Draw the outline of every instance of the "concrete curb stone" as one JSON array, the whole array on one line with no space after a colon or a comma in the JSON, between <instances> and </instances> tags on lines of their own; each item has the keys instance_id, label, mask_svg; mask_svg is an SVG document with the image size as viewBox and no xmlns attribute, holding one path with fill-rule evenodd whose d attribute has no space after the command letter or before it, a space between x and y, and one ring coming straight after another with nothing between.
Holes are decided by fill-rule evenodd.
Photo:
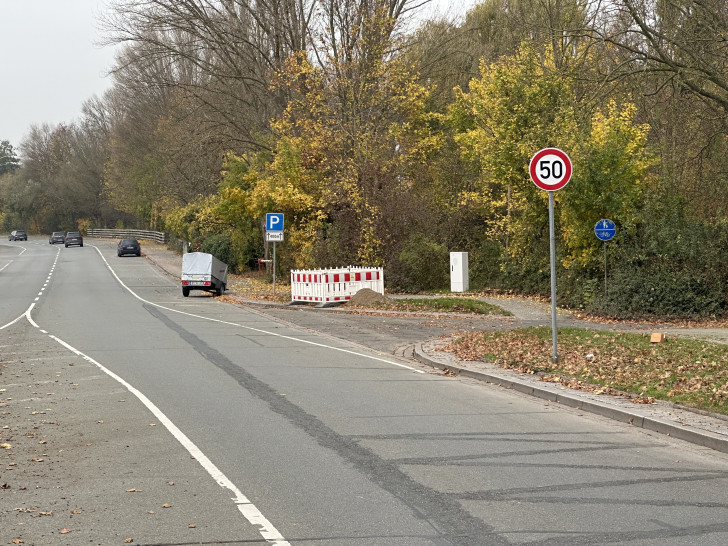
<instances>
[{"instance_id":1,"label":"concrete curb stone","mask_svg":"<svg viewBox=\"0 0 728 546\"><path fill-rule=\"evenodd\" d=\"M536 376L519 373L482 362L459 362L453 354L436 351L439 339L416 343L412 351L403 351L409 356L428 366L449 371L461 376L491 383L528 395L601 416L722 452L728 453L728 418L722 416L687 409L661 400L656 404L635 406L628 398L573 390L556 384L538 381ZM179 265L179 256L163 248L150 245L150 252L145 254L148 260L174 278ZM285 304L252 300L236 297L242 303L262 307L286 308ZM331 308L324 310L347 312L343 309ZM518 321L509 316L505 321L513 321L515 326Z\"/></svg>"},{"instance_id":2,"label":"concrete curb stone","mask_svg":"<svg viewBox=\"0 0 728 546\"><path fill-rule=\"evenodd\" d=\"M462 376L490 383L525 394L625 423L728 454L728 419L710 414L697 413L673 404L661 401L647 406L640 406L639 410L625 397L589 393L571 390L556 384L540 382L536 376L516 372L485 363L459 362L453 355L446 353L435 354L438 340L433 340L415 344L413 357L423 364Z\"/></svg>"}]
</instances>

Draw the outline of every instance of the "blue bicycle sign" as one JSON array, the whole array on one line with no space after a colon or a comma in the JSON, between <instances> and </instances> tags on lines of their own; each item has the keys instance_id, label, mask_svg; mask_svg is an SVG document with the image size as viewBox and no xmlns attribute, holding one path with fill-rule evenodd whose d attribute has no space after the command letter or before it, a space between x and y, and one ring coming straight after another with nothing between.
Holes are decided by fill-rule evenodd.
<instances>
[{"instance_id":1,"label":"blue bicycle sign","mask_svg":"<svg viewBox=\"0 0 728 546\"><path fill-rule=\"evenodd\" d=\"M596 224L594 228L595 236L600 240L605 242L611 240L615 236L616 232L616 227L614 222L608 219L600 219Z\"/></svg>"}]
</instances>

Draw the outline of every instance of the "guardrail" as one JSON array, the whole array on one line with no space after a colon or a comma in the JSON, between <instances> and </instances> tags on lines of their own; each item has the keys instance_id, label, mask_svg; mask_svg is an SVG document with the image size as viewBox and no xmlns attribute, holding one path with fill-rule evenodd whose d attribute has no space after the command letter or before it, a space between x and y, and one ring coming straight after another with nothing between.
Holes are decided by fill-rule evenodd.
<instances>
[{"instance_id":1,"label":"guardrail","mask_svg":"<svg viewBox=\"0 0 728 546\"><path fill-rule=\"evenodd\" d=\"M87 229L87 236L99 238L132 238L152 240L163 245L166 241L166 237L165 233L161 232L143 230L121 229Z\"/></svg>"},{"instance_id":2,"label":"guardrail","mask_svg":"<svg viewBox=\"0 0 728 546\"><path fill-rule=\"evenodd\" d=\"M384 295L384 279L383 268L361 267L350 266L345 268L314 270L291 270L291 289L292 301L325 303L330 302L342 302L348 300L361 289L368 288Z\"/></svg>"}]
</instances>

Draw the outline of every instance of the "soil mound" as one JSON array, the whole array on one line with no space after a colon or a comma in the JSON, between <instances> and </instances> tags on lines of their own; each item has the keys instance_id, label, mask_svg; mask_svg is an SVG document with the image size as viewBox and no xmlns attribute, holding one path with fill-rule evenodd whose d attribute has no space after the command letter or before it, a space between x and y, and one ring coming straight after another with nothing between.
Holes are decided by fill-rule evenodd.
<instances>
[{"instance_id":1,"label":"soil mound","mask_svg":"<svg viewBox=\"0 0 728 546\"><path fill-rule=\"evenodd\" d=\"M363 288L357 292L349 301L349 304L353 306L364 307L370 306L376 304L380 304L390 302L389 298L372 290L367 288Z\"/></svg>"}]
</instances>

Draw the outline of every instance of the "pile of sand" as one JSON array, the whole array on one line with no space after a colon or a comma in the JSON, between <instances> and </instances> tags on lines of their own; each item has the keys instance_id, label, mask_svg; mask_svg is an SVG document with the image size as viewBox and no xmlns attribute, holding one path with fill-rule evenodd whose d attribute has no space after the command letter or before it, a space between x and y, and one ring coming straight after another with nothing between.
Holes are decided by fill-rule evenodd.
<instances>
[{"instance_id":1,"label":"pile of sand","mask_svg":"<svg viewBox=\"0 0 728 546\"><path fill-rule=\"evenodd\" d=\"M380 304L390 302L389 298L370 289L366 288L360 290L349 300L349 304L353 306L366 307L376 304Z\"/></svg>"}]
</instances>

